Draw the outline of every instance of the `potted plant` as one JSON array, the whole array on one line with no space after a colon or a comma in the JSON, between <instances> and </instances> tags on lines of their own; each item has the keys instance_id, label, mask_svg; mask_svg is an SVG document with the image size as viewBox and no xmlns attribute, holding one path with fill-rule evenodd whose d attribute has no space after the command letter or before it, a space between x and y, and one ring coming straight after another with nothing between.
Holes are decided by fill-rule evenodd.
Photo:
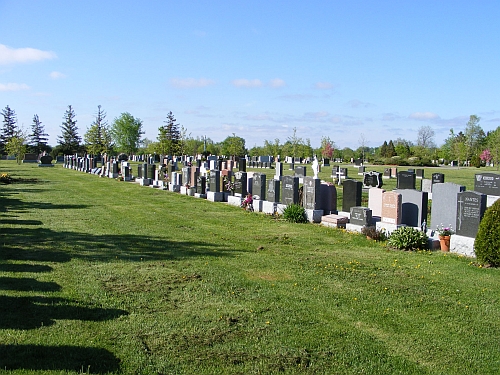
<instances>
[{"instance_id":1,"label":"potted plant","mask_svg":"<svg viewBox=\"0 0 500 375\"><path fill-rule=\"evenodd\" d=\"M447 252L450 250L450 241L451 235L455 233L454 232L451 227L451 226L447 227L441 226L442 227L438 227L437 232L439 236L441 250Z\"/></svg>"}]
</instances>

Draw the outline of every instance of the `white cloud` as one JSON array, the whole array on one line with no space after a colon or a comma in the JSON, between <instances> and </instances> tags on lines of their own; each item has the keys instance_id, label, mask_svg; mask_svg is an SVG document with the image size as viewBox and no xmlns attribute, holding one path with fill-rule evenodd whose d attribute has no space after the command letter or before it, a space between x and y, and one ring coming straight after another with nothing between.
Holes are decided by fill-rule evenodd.
<instances>
[{"instance_id":1,"label":"white cloud","mask_svg":"<svg viewBox=\"0 0 500 375\"><path fill-rule=\"evenodd\" d=\"M261 81L262 80L256 79L251 80L245 79L236 79L232 81L232 84L237 87L251 87L249 88L258 87L262 87L263 85Z\"/></svg>"},{"instance_id":2,"label":"white cloud","mask_svg":"<svg viewBox=\"0 0 500 375\"><path fill-rule=\"evenodd\" d=\"M333 89L334 85L328 82L318 82L315 84L315 88L318 89L324 90Z\"/></svg>"},{"instance_id":3,"label":"white cloud","mask_svg":"<svg viewBox=\"0 0 500 375\"><path fill-rule=\"evenodd\" d=\"M409 118L416 120L422 121L439 119L440 118L439 115L436 114L431 112L415 112L411 114L410 113Z\"/></svg>"},{"instance_id":4,"label":"white cloud","mask_svg":"<svg viewBox=\"0 0 500 375\"><path fill-rule=\"evenodd\" d=\"M49 78L55 79L59 79L66 78L66 75L60 72L54 71L52 72L51 72L49 76L51 77Z\"/></svg>"},{"instance_id":5,"label":"white cloud","mask_svg":"<svg viewBox=\"0 0 500 375\"><path fill-rule=\"evenodd\" d=\"M173 78L172 80L171 78L171 83L174 87L179 88L197 88L209 86L215 84L214 80L202 78L198 79L192 78Z\"/></svg>"},{"instance_id":6,"label":"white cloud","mask_svg":"<svg viewBox=\"0 0 500 375\"><path fill-rule=\"evenodd\" d=\"M55 53L50 51L44 51L32 48L21 48L15 49L2 44L0 44L0 65L4 65L16 63L22 63L35 61L39 61L47 59L52 59L57 57Z\"/></svg>"},{"instance_id":7,"label":"white cloud","mask_svg":"<svg viewBox=\"0 0 500 375\"><path fill-rule=\"evenodd\" d=\"M286 86L286 82L284 80L277 78L270 80L270 86L274 88L278 88Z\"/></svg>"},{"instance_id":8,"label":"white cloud","mask_svg":"<svg viewBox=\"0 0 500 375\"><path fill-rule=\"evenodd\" d=\"M373 105L369 103L363 102L359 100L355 99L351 100L347 103L351 108L365 108L372 107Z\"/></svg>"},{"instance_id":9,"label":"white cloud","mask_svg":"<svg viewBox=\"0 0 500 375\"><path fill-rule=\"evenodd\" d=\"M28 85L24 84L13 83L1 84L0 82L0 91L16 91L27 90L31 88Z\"/></svg>"}]
</instances>

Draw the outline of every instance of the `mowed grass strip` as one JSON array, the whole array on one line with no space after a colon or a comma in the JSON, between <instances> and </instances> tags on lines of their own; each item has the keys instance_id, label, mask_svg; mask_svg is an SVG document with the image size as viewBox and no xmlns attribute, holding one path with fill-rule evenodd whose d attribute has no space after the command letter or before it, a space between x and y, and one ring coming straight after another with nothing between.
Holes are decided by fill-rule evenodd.
<instances>
[{"instance_id":1,"label":"mowed grass strip","mask_svg":"<svg viewBox=\"0 0 500 375\"><path fill-rule=\"evenodd\" d=\"M287 373L328 374L497 374L500 368L500 338L499 270L478 268L471 259L437 252L396 252L358 235L311 224L291 224L262 214L246 212L230 206L56 167L48 169L0 160L0 172L12 174L16 183L0 186L0 368L6 373L215 374Z\"/></svg>"}]
</instances>

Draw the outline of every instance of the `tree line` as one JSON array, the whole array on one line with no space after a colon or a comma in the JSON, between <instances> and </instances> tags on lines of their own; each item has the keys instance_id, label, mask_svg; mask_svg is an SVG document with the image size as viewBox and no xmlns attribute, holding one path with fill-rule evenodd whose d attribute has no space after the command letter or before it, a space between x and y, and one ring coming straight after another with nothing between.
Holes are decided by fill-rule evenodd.
<instances>
[{"instance_id":1,"label":"tree line","mask_svg":"<svg viewBox=\"0 0 500 375\"><path fill-rule=\"evenodd\" d=\"M69 104L66 110L60 127L61 133L57 138L57 146L51 147L48 143L48 137L39 116L35 113L29 132L18 127L15 111L7 105L2 111L3 125L0 137L0 151L2 155L13 155L20 159L28 152L35 153L49 152L54 156L78 153L99 154L141 154L183 155L208 154L235 156L252 155L250 156L269 155L291 156L304 158L316 156L324 158L337 158L347 160L354 158L361 158L375 163L396 164L403 160L416 159L423 164L431 164L431 160L452 160L477 166L490 162L500 163L500 126L496 130L485 133L480 126L480 117L471 114L464 131L455 132L452 128L442 147L437 147L434 141L434 130L429 126L419 127L416 142L400 138L387 141L377 147L367 147L364 135L360 135L359 146L356 150L346 147L341 149L328 137L322 137L320 147L313 148L309 139L304 139L297 136L297 128L293 129L292 135L282 142L277 138L273 140L264 140L263 146L246 147L245 140L234 133L221 142L216 142L204 136L192 137L185 127L178 123L173 113L169 112L159 129L156 140L144 139L143 122L126 111L117 117L109 124L102 106L98 105L94 119L82 137L80 136L74 108Z\"/></svg>"}]
</instances>

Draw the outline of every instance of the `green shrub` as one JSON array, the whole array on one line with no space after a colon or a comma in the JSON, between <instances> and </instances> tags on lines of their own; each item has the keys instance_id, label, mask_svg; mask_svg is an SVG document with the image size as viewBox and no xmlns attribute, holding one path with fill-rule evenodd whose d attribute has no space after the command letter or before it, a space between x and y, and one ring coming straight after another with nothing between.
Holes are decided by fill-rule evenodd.
<instances>
[{"instance_id":1,"label":"green shrub","mask_svg":"<svg viewBox=\"0 0 500 375\"><path fill-rule=\"evenodd\" d=\"M490 207L486 211L480 223L479 228L474 245L477 258L480 262L489 264L496 267L500 266L500 198Z\"/></svg>"},{"instance_id":2,"label":"green shrub","mask_svg":"<svg viewBox=\"0 0 500 375\"><path fill-rule=\"evenodd\" d=\"M388 242L388 246L394 248L401 250L420 250L428 248L428 239L427 235L423 232L419 230L412 227L400 227L391 233Z\"/></svg>"},{"instance_id":3,"label":"green shrub","mask_svg":"<svg viewBox=\"0 0 500 375\"><path fill-rule=\"evenodd\" d=\"M377 230L376 227L372 226L365 226L361 229L361 233L367 237L376 241L385 241L387 238L386 234L384 229L380 230Z\"/></svg>"},{"instance_id":4,"label":"green shrub","mask_svg":"<svg viewBox=\"0 0 500 375\"><path fill-rule=\"evenodd\" d=\"M286 207L283 212L283 216L285 220L290 222L297 223L305 223L308 221L306 215L305 208L297 204L291 204Z\"/></svg>"}]
</instances>

